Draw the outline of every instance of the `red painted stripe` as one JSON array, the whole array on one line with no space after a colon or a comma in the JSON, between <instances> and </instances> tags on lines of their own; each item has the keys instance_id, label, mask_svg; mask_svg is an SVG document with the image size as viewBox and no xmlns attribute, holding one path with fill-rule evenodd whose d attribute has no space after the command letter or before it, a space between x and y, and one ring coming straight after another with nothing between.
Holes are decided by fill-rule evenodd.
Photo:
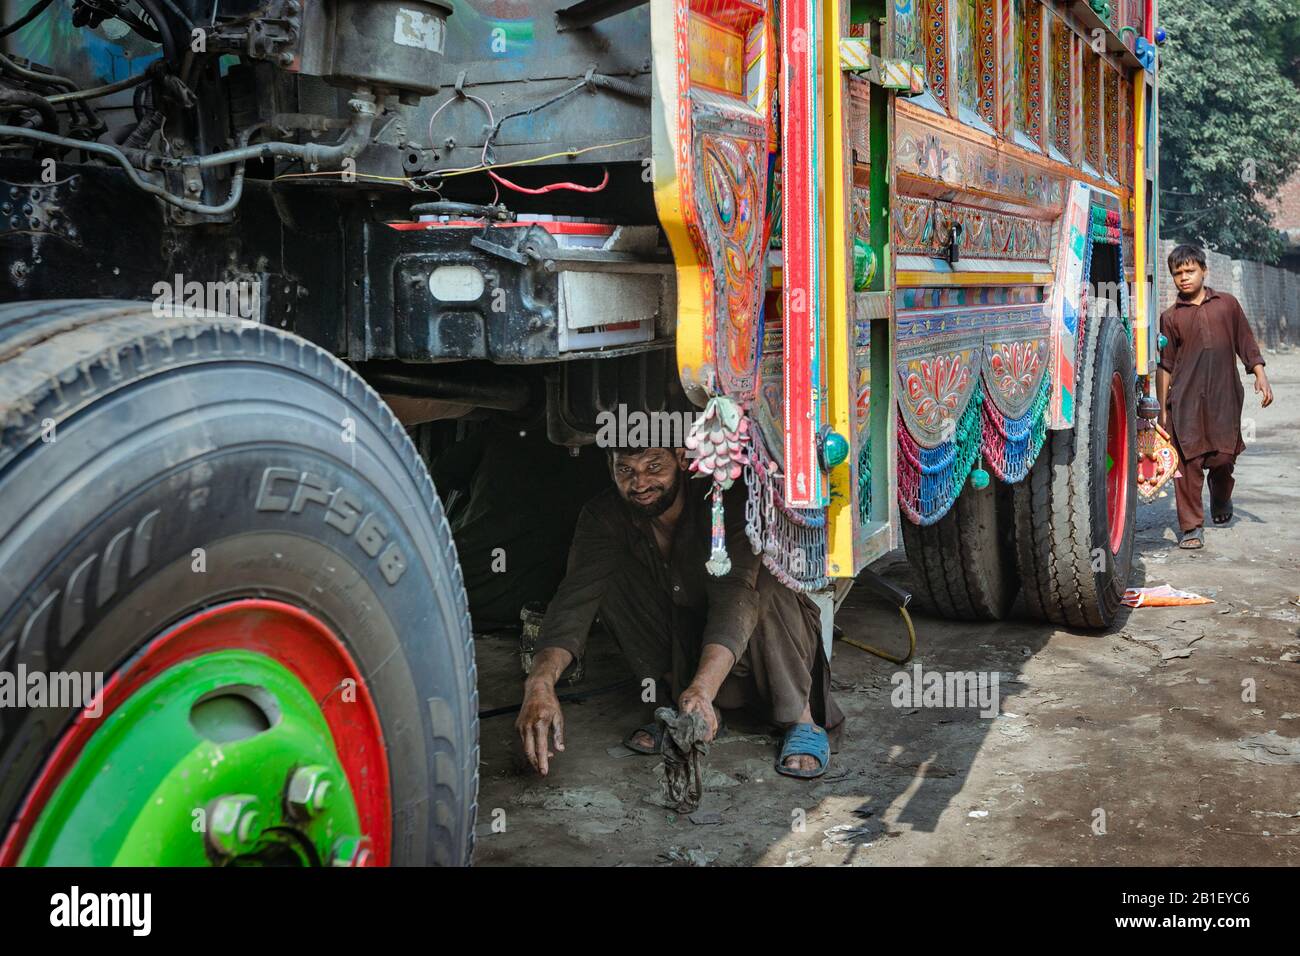
<instances>
[{"instance_id":1,"label":"red painted stripe","mask_svg":"<svg viewBox=\"0 0 1300 956\"><path fill-rule=\"evenodd\" d=\"M537 221L524 221L522 222L492 223L492 228L517 228L535 225L554 235L610 236L616 227L609 224ZM391 222L385 224L396 231L420 231L451 228L474 228L481 229L484 225L484 220L451 220L447 222Z\"/></svg>"},{"instance_id":2,"label":"red painted stripe","mask_svg":"<svg viewBox=\"0 0 1300 956\"><path fill-rule=\"evenodd\" d=\"M817 466L813 452L815 436L812 371L817 312L814 296L817 263L813 259L812 215L816 170L812 165L814 127L811 50L815 39L807 0L797 0L786 5L781 16L782 86L783 317L785 415L784 424L785 499L793 507L810 507L818 502Z\"/></svg>"}]
</instances>

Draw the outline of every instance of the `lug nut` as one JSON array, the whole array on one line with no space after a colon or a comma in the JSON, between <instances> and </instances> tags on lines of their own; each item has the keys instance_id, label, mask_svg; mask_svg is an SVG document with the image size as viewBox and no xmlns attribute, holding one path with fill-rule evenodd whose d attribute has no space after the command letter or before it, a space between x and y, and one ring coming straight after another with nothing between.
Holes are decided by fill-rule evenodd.
<instances>
[{"instance_id":1,"label":"lug nut","mask_svg":"<svg viewBox=\"0 0 1300 956\"><path fill-rule=\"evenodd\" d=\"M290 814L300 819L310 817L326 809L333 794L334 785L331 773L328 768L318 765L308 765L299 768L292 774L286 789L286 804Z\"/></svg>"},{"instance_id":2,"label":"lug nut","mask_svg":"<svg viewBox=\"0 0 1300 956\"><path fill-rule=\"evenodd\" d=\"M329 863L330 867L368 867L373 865L373 856L369 838L364 836L344 836L336 840L330 854Z\"/></svg>"},{"instance_id":3,"label":"lug nut","mask_svg":"<svg viewBox=\"0 0 1300 956\"><path fill-rule=\"evenodd\" d=\"M253 849L260 834L261 813L258 799L255 795L241 794L220 796L210 807L206 836L209 849L219 858L228 859Z\"/></svg>"}]
</instances>

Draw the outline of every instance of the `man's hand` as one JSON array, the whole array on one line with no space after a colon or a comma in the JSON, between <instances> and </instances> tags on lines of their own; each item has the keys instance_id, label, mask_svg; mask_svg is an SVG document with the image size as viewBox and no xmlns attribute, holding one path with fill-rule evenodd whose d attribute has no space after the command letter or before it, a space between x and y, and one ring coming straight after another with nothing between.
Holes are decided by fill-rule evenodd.
<instances>
[{"instance_id":1,"label":"man's hand","mask_svg":"<svg viewBox=\"0 0 1300 956\"><path fill-rule=\"evenodd\" d=\"M571 652L551 646L537 653L529 676L525 682L524 700L515 726L523 742L525 753L531 765L544 776L548 774L550 757L555 756L550 750L552 736L555 751L564 752L564 721L559 701L554 689L558 678L573 659Z\"/></svg>"},{"instance_id":2,"label":"man's hand","mask_svg":"<svg viewBox=\"0 0 1300 956\"><path fill-rule=\"evenodd\" d=\"M1272 404L1273 400L1273 392L1267 378L1263 365L1257 365L1253 370L1255 377L1255 381L1254 388L1255 392L1261 396L1261 407L1265 408Z\"/></svg>"},{"instance_id":3,"label":"man's hand","mask_svg":"<svg viewBox=\"0 0 1300 956\"><path fill-rule=\"evenodd\" d=\"M680 713L698 713L704 719L707 729L705 742L712 741L716 735L718 730L717 716L712 703L712 698L702 689L693 684L683 692L678 701Z\"/></svg>"},{"instance_id":4,"label":"man's hand","mask_svg":"<svg viewBox=\"0 0 1300 956\"><path fill-rule=\"evenodd\" d=\"M523 741L525 753L531 765L545 777L549 772L549 759L555 755L550 748L552 734L555 751L563 752L564 748L564 723L560 703L552 685L530 681L526 683L524 702L515 725Z\"/></svg>"},{"instance_id":5,"label":"man's hand","mask_svg":"<svg viewBox=\"0 0 1300 956\"><path fill-rule=\"evenodd\" d=\"M697 712L703 717L707 728L706 741L712 741L718 731L718 721L713 702L722 684L736 663L736 659L732 652L720 644L706 644L702 649L700 662L692 682L678 698L679 712Z\"/></svg>"}]
</instances>

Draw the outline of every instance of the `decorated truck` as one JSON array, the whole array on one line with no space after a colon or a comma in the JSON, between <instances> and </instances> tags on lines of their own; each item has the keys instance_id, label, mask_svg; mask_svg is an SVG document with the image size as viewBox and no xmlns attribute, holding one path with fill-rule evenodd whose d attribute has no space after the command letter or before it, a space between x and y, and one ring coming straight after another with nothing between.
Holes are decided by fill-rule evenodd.
<instances>
[{"instance_id":1,"label":"decorated truck","mask_svg":"<svg viewBox=\"0 0 1300 956\"><path fill-rule=\"evenodd\" d=\"M1138 413L1152 367L1156 109L1154 0L542 0L27 0L0 4L0 663L28 697L0 708L0 864L464 864L472 852L478 769L476 667L460 564L429 471L428 423L538 414L554 446L590 446L610 413L699 414L728 434L728 454L694 463L717 484L744 481L748 537L775 575L828 607L871 562L903 543L929 605L952 618L1000 619L1021 593L1029 613L1062 625L1105 628L1116 611L1132 560Z\"/></svg>"}]
</instances>

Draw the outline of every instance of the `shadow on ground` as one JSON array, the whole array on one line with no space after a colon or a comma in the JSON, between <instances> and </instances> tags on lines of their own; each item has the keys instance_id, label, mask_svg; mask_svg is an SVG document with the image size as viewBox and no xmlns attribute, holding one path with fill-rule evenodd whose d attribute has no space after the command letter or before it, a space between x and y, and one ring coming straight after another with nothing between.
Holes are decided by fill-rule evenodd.
<instances>
[{"instance_id":1,"label":"shadow on ground","mask_svg":"<svg viewBox=\"0 0 1300 956\"><path fill-rule=\"evenodd\" d=\"M1073 633L1019 617L994 625L966 625L917 614L918 662L927 670L997 673L999 714L988 720L973 710L891 705L892 678L901 668L840 642L834 649L835 693L848 718L844 745L821 780L806 783L778 776L773 769L777 738L732 725L711 752L704 809L695 822L657 805L657 759L625 752L618 742L651 713L633 685L565 705L568 745L544 780L531 772L519 751L511 714L484 719L477 861L480 865L1246 864L1300 863L1300 531L1300 451L1293 440L1300 418L1300 355L1268 355L1278 403L1264 412L1248 397L1257 437L1239 463L1236 519L1225 529L1209 528L1203 552L1177 551L1172 495L1139 509L1135 585L1167 583L1215 598L1215 604L1187 608L1124 610L1108 634ZM517 638L491 635L478 641L481 704L485 710L517 703L521 694ZM883 648L906 645L899 616L858 589L849 595L838 619L846 634ZM605 688L627 676L608 641L593 640L586 680L575 691ZM907 586L911 573L900 551L876 566L887 577Z\"/></svg>"}]
</instances>

